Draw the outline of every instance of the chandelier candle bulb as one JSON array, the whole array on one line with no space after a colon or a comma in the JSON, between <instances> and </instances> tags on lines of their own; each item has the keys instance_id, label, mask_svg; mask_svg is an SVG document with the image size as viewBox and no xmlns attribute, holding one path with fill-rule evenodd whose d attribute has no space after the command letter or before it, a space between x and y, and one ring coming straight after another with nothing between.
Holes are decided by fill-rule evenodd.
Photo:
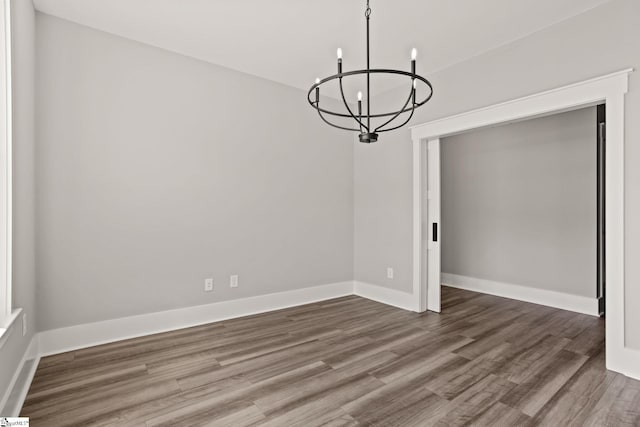
<instances>
[{"instance_id":1,"label":"chandelier candle bulb","mask_svg":"<svg viewBox=\"0 0 640 427\"><path fill-rule=\"evenodd\" d=\"M342 49L338 47L337 52L338 69L338 73L342 73Z\"/></svg>"},{"instance_id":2,"label":"chandelier candle bulb","mask_svg":"<svg viewBox=\"0 0 640 427\"><path fill-rule=\"evenodd\" d=\"M413 48L411 52L411 60L414 61L416 60L417 56L417 49L415 48Z\"/></svg>"},{"instance_id":3,"label":"chandelier candle bulb","mask_svg":"<svg viewBox=\"0 0 640 427\"><path fill-rule=\"evenodd\" d=\"M416 98L417 86L417 82L414 78L413 82L413 86L412 101L415 106L416 103Z\"/></svg>"},{"instance_id":4,"label":"chandelier candle bulb","mask_svg":"<svg viewBox=\"0 0 640 427\"><path fill-rule=\"evenodd\" d=\"M411 74L416 75L416 56L417 54L415 49L414 48L411 52ZM415 78L413 81L414 85L416 83Z\"/></svg>"},{"instance_id":5,"label":"chandelier candle bulb","mask_svg":"<svg viewBox=\"0 0 640 427\"><path fill-rule=\"evenodd\" d=\"M316 104L319 104L319 87L316 87L315 90L315 100ZM316 78L315 83L318 84L320 83L320 79L318 78Z\"/></svg>"}]
</instances>

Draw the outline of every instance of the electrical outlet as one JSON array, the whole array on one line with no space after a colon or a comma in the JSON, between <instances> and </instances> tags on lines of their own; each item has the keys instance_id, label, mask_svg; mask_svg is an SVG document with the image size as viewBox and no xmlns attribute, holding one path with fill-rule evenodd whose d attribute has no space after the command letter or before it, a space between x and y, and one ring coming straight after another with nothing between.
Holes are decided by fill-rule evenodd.
<instances>
[{"instance_id":1,"label":"electrical outlet","mask_svg":"<svg viewBox=\"0 0 640 427\"><path fill-rule=\"evenodd\" d=\"M209 278L205 279L204 291L206 292L210 292L213 291L214 282L213 278Z\"/></svg>"},{"instance_id":2,"label":"electrical outlet","mask_svg":"<svg viewBox=\"0 0 640 427\"><path fill-rule=\"evenodd\" d=\"M237 288L238 286L238 282L239 280L238 275L231 275L230 278L230 287L233 288Z\"/></svg>"},{"instance_id":3,"label":"electrical outlet","mask_svg":"<svg viewBox=\"0 0 640 427\"><path fill-rule=\"evenodd\" d=\"M26 336L27 332L27 314L25 313L23 313L22 319L22 323L23 329L22 327L23 336Z\"/></svg>"},{"instance_id":4,"label":"electrical outlet","mask_svg":"<svg viewBox=\"0 0 640 427\"><path fill-rule=\"evenodd\" d=\"M387 270L387 278L389 279L393 279L394 277L394 271L392 267L388 267Z\"/></svg>"}]
</instances>

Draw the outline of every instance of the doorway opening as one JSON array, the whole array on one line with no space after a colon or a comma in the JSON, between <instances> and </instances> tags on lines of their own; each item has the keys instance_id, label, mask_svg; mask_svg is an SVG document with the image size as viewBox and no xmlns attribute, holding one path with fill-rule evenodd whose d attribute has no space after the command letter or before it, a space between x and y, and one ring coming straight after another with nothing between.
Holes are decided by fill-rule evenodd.
<instances>
[{"instance_id":1,"label":"doorway opening","mask_svg":"<svg viewBox=\"0 0 640 427\"><path fill-rule=\"evenodd\" d=\"M434 197L440 198L438 192L424 188L429 169L425 163L427 147L442 138L479 128L548 115L601 104L606 104L606 118L604 156L605 194L604 219L606 238L604 244L607 267L603 272L606 285L606 368L631 376L640 377L639 352L625 346L624 255L624 96L628 89L628 74L633 70L627 69L618 72L506 102L433 121L412 127L413 155L413 295L416 311L440 311L440 283L439 264L428 254L429 248L440 247L440 229L439 210L434 217L427 204L427 199L438 211L438 203L434 203Z\"/></svg>"},{"instance_id":2,"label":"doorway opening","mask_svg":"<svg viewBox=\"0 0 640 427\"><path fill-rule=\"evenodd\" d=\"M429 172L437 170L441 173L428 173L425 185L429 193L440 194L427 200L426 213L431 214L430 204L438 203L439 221L429 219L437 245L428 250L428 257L440 256L441 284L447 286L598 316L599 312L597 279L599 270L598 257L605 252L599 246L598 213L597 135L599 128L595 105L560 113L487 127L445 137L428 145L425 161ZM430 272L438 272L438 268L430 268Z\"/></svg>"}]
</instances>

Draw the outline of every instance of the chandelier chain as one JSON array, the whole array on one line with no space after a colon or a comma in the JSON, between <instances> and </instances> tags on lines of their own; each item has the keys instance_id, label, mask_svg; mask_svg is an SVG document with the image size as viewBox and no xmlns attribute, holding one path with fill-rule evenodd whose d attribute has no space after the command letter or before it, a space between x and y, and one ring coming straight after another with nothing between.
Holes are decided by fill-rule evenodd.
<instances>
[{"instance_id":1,"label":"chandelier chain","mask_svg":"<svg viewBox=\"0 0 640 427\"><path fill-rule=\"evenodd\" d=\"M367 0L367 6L365 12L365 16L368 20L371 14L371 9L369 5L369 0Z\"/></svg>"}]
</instances>

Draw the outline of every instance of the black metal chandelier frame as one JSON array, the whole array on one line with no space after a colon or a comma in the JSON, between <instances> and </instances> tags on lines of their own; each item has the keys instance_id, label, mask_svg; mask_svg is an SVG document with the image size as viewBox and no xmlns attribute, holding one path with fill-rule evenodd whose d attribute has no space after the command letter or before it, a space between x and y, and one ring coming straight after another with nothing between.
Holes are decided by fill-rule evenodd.
<instances>
[{"instance_id":1,"label":"black metal chandelier frame","mask_svg":"<svg viewBox=\"0 0 640 427\"><path fill-rule=\"evenodd\" d=\"M311 86L307 96L309 104L316 109L321 119L330 126L343 130L360 132L359 137L360 142L376 142L379 133L395 130L407 124L413 116L415 109L427 103L433 95L433 87L429 81L416 73L416 64L415 49L412 53L411 64L411 72L392 69L370 69L370 20L371 10L368 0L365 13L366 23L366 69L355 70L343 72L341 49L338 49L338 73L322 79L317 79L315 84ZM387 113L381 113L375 114L371 113L370 80L371 74L392 74L406 76L411 78L411 84L409 94L404 104L399 110ZM344 93L343 78L357 75L366 75L366 98L367 106L365 115L363 116L361 93L358 94L358 112L357 117L351 109ZM324 84L334 80L338 80L341 97L347 113L333 111L320 107L320 87ZM331 122L325 115L353 119L358 127L354 128L340 125ZM417 82L423 82L429 89L428 94L421 100L417 99ZM371 118L390 118L376 127L372 127ZM400 125L392 123L404 113L410 113ZM316 94L313 100L311 94Z\"/></svg>"}]
</instances>

